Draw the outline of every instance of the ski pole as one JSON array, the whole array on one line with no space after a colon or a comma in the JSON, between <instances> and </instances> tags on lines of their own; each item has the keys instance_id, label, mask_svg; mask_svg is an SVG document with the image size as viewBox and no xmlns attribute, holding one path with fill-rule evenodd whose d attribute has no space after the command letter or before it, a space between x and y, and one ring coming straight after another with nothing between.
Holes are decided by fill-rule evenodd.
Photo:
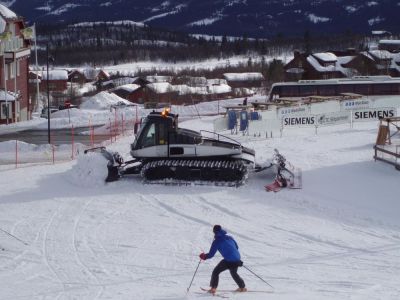
<instances>
[{"instance_id":1,"label":"ski pole","mask_svg":"<svg viewBox=\"0 0 400 300\"><path fill-rule=\"evenodd\" d=\"M1 231L5 233L10 236L19 241L25 245L27 245L29 244L25 242L17 237L6 231L0 228L0 232Z\"/></svg>"},{"instance_id":2,"label":"ski pole","mask_svg":"<svg viewBox=\"0 0 400 300\"><path fill-rule=\"evenodd\" d=\"M199 262L193 275L192 279L188 288L187 287L187 292L189 292L189 290L192 284L196 274L200 265L201 261L200 259Z\"/></svg>"},{"instance_id":3,"label":"ski pole","mask_svg":"<svg viewBox=\"0 0 400 300\"><path fill-rule=\"evenodd\" d=\"M244 265L242 266L246 269L261 280L265 283L272 288L275 288L267 282L258 275Z\"/></svg>"}]
</instances>

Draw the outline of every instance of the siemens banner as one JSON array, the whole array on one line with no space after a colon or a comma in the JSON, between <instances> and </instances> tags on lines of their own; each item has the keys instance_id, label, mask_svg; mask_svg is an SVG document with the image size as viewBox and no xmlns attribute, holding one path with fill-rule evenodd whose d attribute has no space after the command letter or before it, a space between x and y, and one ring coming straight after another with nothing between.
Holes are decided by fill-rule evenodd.
<instances>
[{"instance_id":1,"label":"siemens banner","mask_svg":"<svg viewBox=\"0 0 400 300\"><path fill-rule=\"evenodd\" d=\"M388 118L395 117L397 113L397 109L392 107L390 108L381 108L367 109L357 110L353 111L353 122L362 121L370 121L375 119L377 120L380 118Z\"/></svg>"},{"instance_id":2,"label":"siemens banner","mask_svg":"<svg viewBox=\"0 0 400 300\"><path fill-rule=\"evenodd\" d=\"M282 123L284 127L293 126L299 127L306 126L315 126L316 124L316 116L312 115L298 115L294 116L287 116L282 118Z\"/></svg>"},{"instance_id":3,"label":"siemens banner","mask_svg":"<svg viewBox=\"0 0 400 300\"><path fill-rule=\"evenodd\" d=\"M308 112L308 108L305 106L299 106L301 107L295 106L297 107L287 107L278 109L278 114L279 118L286 115L293 114L303 114Z\"/></svg>"},{"instance_id":4,"label":"siemens banner","mask_svg":"<svg viewBox=\"0 0 400 300\"><path fill-rule=\"evenodd\" d=\"M346 100L341 102L341 109L344 110L354 110L367 109L371 107L371 101L368 99L357 99L353 100Z\"/></svg>"},{"instance_id":5,"label":"siemens banner","mask_svg":"<svg viewBox=\"0 0 400 300\"><path fill-rule=\"evenodd\" d=\"M341 124L350 123L350 112L344 111L342 112L337 112L325 114L319 114L317 117L319 127L320 126L336 125Z\"/></svg>"}]
</instances>

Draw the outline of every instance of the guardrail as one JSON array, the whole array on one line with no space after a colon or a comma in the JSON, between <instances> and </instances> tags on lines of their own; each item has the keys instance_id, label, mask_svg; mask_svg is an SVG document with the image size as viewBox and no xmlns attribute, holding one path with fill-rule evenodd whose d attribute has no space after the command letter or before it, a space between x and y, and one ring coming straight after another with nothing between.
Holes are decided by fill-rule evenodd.
<instances>
[{"instance_id":1,"label":"guardrail","mask_svg":"<svg viewBox=\"0 0 400 300\"><path fill-rule=\"evenodd\" d=\"M374 155L374 159L377 160L393 165L396 169L400 171L400 164L397 159L400 159L400 152L399 154L400 145L395 145L396 152L391 151L382 147L382 146L375 145L374 148L375 153ZM386 158L385 159L384 154L386 154L390 157L394 157L392 159ZM381 156L378 155L381 154Z\"/></svg>"}]
</instances>

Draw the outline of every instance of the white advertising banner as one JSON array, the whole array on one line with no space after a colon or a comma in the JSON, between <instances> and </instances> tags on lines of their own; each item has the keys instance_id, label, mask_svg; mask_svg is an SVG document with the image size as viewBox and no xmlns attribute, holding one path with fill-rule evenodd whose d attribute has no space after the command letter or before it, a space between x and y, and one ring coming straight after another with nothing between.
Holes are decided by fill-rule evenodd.
<instances>
[{"instance_id":1,"label":"white advertising banner","mask_svg":"<svg viewBox=\"0 0 400 300\"><path fill-rule=\"evenodd\" d=\"M341 124L350 123L351 121L351 112L347 111L343 111L341 112L337 112L317 115L317 120L318 126L322 126L337 125Z\"/></svg>"},{"instance_id":2,"label":"white advertising banner","mask_svg":"<svg viewBox=\"0 0 400 300\"><path fill-rule=\"evenodd\" d=\"M388 118L395 117L397 113L397 109L392 107L388 107L384 108L374 108L368 109L356 110L352 112L353 114L352 118L354 123L355 122L368 121L377 120L380 118Z\"/></svg>"},{"instance_id":3,"label":"white advertising banner","mask_svg":"<svg viewBox=\"0 0 400 300\"><path fill-rule=\"evenodd\" d=\"M277 119L264 120L263 118L263 120L253 121L249 123L249 126L248 131L250 135L258 135L265 136L267 132L269 136L272 132L276 132L281 130L281 120Z\"/></svg>"},{"instance_id":4,"label":"white advertising banner","mask_svg":"<svg viewBox=\"0 0 400 300\"><path fill-rule=\"evenodd\" d=\"M306 106L298 106L294 107L287 107L279 108L278 111L278 118L282 118L287 115L296 114L304 114L309 112L309 108Z\"/></svg>"},{"instance_id":5,"label":"white advertising banner","mask_svg":"<svg viewBox=\"0 0 400 300\"><path fill-rule=\"evenodd\" d=\"M303 115L294 115L284 116L282 119L282 126L285 127L312 127L316 125L317 125L317 116L315 115L305 114Z\"/></svg>"},{"instance_id":6,"label":"white advertising banner","mask_svg":"<svg viewBox=\"0 0 400 300\"><path fill-rule=\"evenodd\" d=\"M226 130L228 130L228 118L226 117L220 117L222 118L218 118L213 121L214 132L220 132Z\"/></svg>"},{"instance_id":7,"label":"white advertising banner","mask_svg":"<svg viewBox=\"0 0 400 300\"><path fill-rule=\"evenodd\" d=\"M355 99L351 100L346 100L341 102L341 109L344 110L352 110L367 109L371 107L371 100L367 99Z\"/></svg>"}]
</instances>

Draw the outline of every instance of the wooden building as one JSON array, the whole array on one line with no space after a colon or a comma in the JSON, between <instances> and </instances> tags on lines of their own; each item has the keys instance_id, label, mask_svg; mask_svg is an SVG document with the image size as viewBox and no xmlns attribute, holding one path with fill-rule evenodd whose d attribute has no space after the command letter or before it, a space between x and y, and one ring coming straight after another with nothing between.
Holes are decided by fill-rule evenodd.
<instances>
[{"instance_id":1,"label":"wooden building","mask_svg":"<svg viewBox=\"0 0 400 300\"><path fill-rule=\"evenodd\" d=\"M0 124L8 124L13 122L22 121L30 119L32 108L29 96L28 83L28 77L29 59L31 51L30 46L29 37L25 36L26 30L22 17L20 17L0 3L0 33L1 37L0 52Z\"/></svg>"}]
</instances>

